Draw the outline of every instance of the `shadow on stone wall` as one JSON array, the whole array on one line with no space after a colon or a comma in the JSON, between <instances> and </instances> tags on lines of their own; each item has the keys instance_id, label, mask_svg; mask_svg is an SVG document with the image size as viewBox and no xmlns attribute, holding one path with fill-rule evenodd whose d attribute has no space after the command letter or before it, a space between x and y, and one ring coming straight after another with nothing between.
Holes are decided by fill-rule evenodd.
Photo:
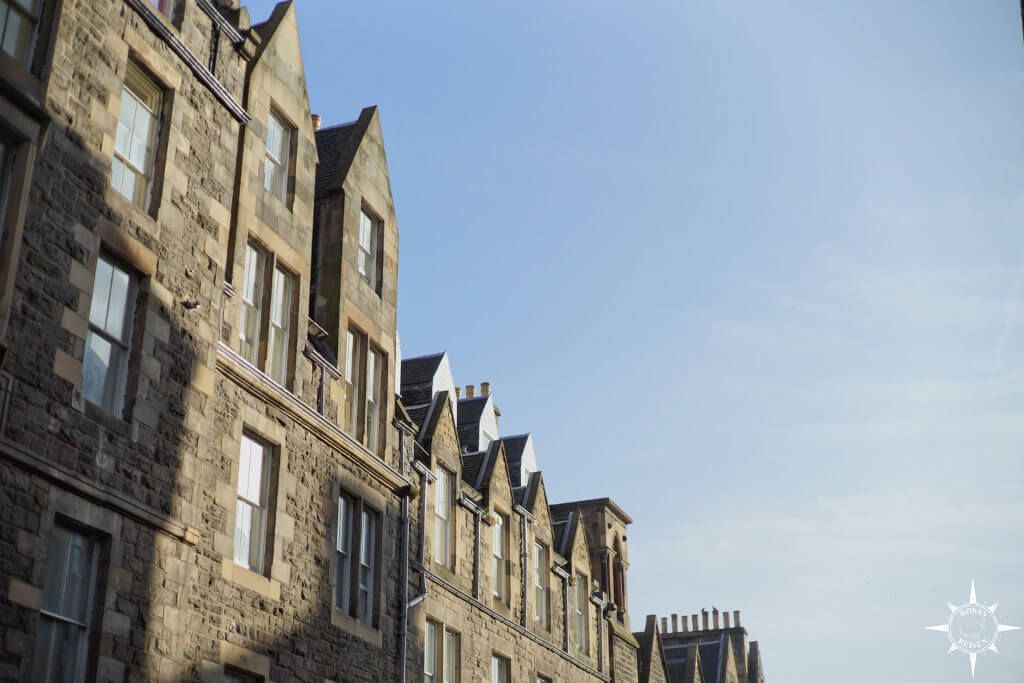
<instances>
[{"instance_id":1,"label":"shadow on stone wall","mask_svg":"<svg viewBox=\"0 0 1024 683\"><path fill-rule=\"evenodd\" d=\"M11 347L3 369L12 379L0 461L0 554L3 576L42 590L46 581L47 550L55 518L95 535L103 549L93 623L104 625L94 633L92 663L98 680L166 679L167 663L190 654L171 632L189 622L180 618L195 587L189 583L192 548L181 538L203 486L185 464L194 458L201 437L195 428L212 400L189 387L196 364L212 358L218 306L211 293L220 291L221 275L201 252L207 233L201 221L188 221L185 235L160 235L155 221L136 217L128 204L109 199L109 160L96 157L75 131L55 122L36 165L26 217L8 339ZM116 234L120 227L156 257L155 288L123 245L104 244L111 256L140 275L128 376L125 420L107 414L83 401L69 380L83 356L93 269L100 233ZM41 618L38 611L11 601L13 589L0 598L1 679L32 680L33 649ZM168 192L160 212L184 212L190 198ZM114 535L89 523L121 517ZM199 301L199 307L188 311L179 304L185 299Z\"/></svg>"}]
</instances>

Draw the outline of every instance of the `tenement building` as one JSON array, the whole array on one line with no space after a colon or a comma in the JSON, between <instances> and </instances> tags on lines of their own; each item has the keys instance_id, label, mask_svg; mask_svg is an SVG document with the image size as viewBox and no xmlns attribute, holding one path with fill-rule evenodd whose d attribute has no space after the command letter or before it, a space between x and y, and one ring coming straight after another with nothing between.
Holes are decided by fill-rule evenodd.
<instances>
[{"instance_id":1,"label":"tenement building","mask_svg":"<svg viewBox=\"0 0 1024 683\"><path fill-rule=\"evenodd\" d=\"M397 332L398 231L379 110L369 106L349 123L324 126L310 111L295 7L287 1L256 24L236 0L0 0L0 505L0 681L532 681L760 683L760 659L737 622L673 633L648 616L643 631L632 632L629 609L628 513L610 498L549 502L531 435L503 436L489 384L457 389L447 354L401 360Z\"/></svg>"}]
</instances>

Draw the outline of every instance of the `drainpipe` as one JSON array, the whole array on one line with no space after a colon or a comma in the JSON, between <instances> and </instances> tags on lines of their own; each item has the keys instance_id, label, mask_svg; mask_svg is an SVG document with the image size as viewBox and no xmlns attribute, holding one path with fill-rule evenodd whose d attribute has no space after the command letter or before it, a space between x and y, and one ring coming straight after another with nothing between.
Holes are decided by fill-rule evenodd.
<instances>
[{"instance_id":1,"label":"drainpipe","mask_svg":"<svg viewBox=\"0 0 1024 683\"><path fill-rule=\"evenodd\" d=\"M561 566L557 565L553 565L552 569L556 575L560 577L562 581L563 613L563 650L568 653L569 649L569 593L568 589L570 577L569 573Z\"/></svg>"},{"instance_id":2,"label":"drainpipe","mask_svg":"<svg viewBox=\"0 0 1024 683\"><path fill-rule=\"evenodd\" d=\"M472 585L473 597L478 600L480 599L480 558L481 526L482 516L487 512L470 498L464 495L460 495L458 502L474 516L474 538L473 561L473 583Z\"/></svg>"},{"instance_id":3,"label":"drainpipe","mask_svg":"<svg viewBox=\"0 0 1024 683\"><path fill-rule=\"evenodd\" d=\"M410 557L409 548L410 540L409 493L402 498L402 547L401 582L402 608L400 616L399 671L398 683L405 683L407 676L407 663L408 641L410 627L409 618L409 611L422 601L427 596L425 571L421 571L418 590L415 596L409 597L409 585ZM427 484L433 481L434 477L427 468L417 461L413 461L413 467L420 476L420 524L417 543L417 554L419 561L423 566L425 543L426 491ZM403 470L405 459L403 455Z\"/></svg>"},{"instance_id":4,"label":"drainpipe","mask_svg":"<svg viewBox=\"0 0 1024 683\"><path fill-rule=\"evenodd\" d=\"M527 599L529 568L528 545L528 532L529 524L533 521L533 517L525 508L520 505L515 505L513 510L521 516L521 522L520 565L522 569L521 574L521 604L520 623L522 627L526 628L528 623L527 614Z\"/></svg>"}]
</instances>

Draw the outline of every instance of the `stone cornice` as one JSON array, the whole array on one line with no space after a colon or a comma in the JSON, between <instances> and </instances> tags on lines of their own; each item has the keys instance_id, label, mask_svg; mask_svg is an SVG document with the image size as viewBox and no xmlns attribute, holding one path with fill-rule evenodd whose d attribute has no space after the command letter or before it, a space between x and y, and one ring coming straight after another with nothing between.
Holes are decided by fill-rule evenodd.
<instances>
[{"instance_id":1,"label":"stone cornice","mask_svg":"<svg viewBox=\"0 0 1024 683\"><path fill-rule=\"evenodd\" d=\"M411 482L331 422L315 411L282 386L275 382L221 341L217 346L217 368L230 380L245 390L284 412L312 434L341 454L372 478L395 492L410 486Z\"/></svg>"}]
</instances>

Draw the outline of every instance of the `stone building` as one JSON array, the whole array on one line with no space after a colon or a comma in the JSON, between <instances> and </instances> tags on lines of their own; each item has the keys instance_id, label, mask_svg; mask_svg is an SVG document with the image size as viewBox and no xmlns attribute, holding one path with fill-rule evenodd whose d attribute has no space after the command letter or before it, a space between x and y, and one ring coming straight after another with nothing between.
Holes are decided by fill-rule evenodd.
<instances>
[{"instance_id":1,"label":"stone building","mask_svg":"<svg viewBox=\"0 0 1024 683\"><path fill-rule=\"evenodd\" d=\"M500 437L498 409L488 388L460 398L446 354L400 362L397 329L398 233L379 112L371 106L350 123L323 127L310 111L295 7L286 1L255 25L235 0L0 0L0 334L0 680L349 681L463 680L668 681L658 630L631 633L628 606L627 514L608 498L550 505L530 435Z\"/></svg>"},{"instance_id":2,"label":"stone building","mask_svg":"<svg viewBox=\"0 0 1024 683\"><path fill-rule=\"evenodd\" d=\"M710 613L703 609L700 615L692 614L688 620L687 615L671 615L671 625L668 617L662 617L660 645L665 658L668 683L765 683L758 641L748 641L746 630L741 626L741 611L721 612L716 608ZM655 619L649 616L649 628Z\"/></svg>"}]
</instances>

